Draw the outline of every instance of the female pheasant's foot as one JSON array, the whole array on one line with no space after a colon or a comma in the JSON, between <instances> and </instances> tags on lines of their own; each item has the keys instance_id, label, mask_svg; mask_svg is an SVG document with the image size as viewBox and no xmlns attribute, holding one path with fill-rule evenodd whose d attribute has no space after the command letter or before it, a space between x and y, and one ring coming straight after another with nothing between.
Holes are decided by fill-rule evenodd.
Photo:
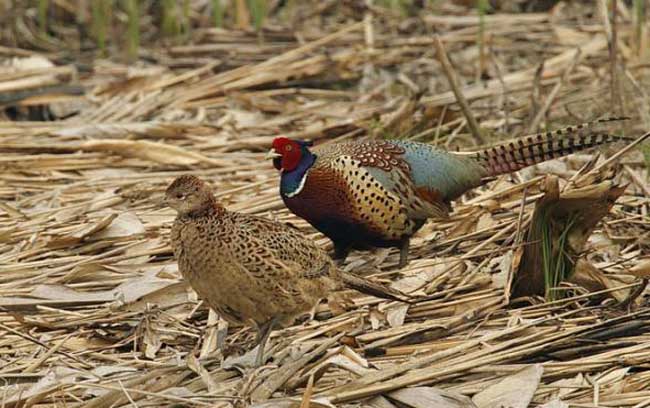
<instances>
[{"instance_id":1,"label":"female pheasant's foot","mask_svg":"<svg viewBox=\"0 0 650 408\"><path fill-rule=\"evenodd\" d=\"M272 330L274 325L277 323L277 319L274 318L258 326L258 330L257 339L259 346L255 361L255 367L260 367L265 363L264 352L265 346Z\"/></svg>"},{"instance_id":2,"label":"female pheasant's foot","mask_svg":"<svg viewBox=\"0 0 650 408\"><path fill-rule=\"evenodd\" d=\"M410 241L407 237L407 239L403 240L400 246L400 257L398 266L399 268L403 268L408 262L408 256Z\"/></svg>"}]
</instances>

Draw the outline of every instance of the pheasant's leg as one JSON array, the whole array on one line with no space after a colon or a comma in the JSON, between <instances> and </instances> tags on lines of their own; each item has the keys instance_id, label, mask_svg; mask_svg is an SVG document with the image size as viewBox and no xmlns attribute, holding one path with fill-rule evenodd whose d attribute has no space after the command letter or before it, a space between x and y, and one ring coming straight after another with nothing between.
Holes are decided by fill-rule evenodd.
<instances>
[{"instance_id":1,"label":"pheasant's leg","mask_svg":"<svg viewBox=\"0 0 650 408\"><path fill-rule=\"evenodd\" d=\"M309 320L306 321L309 322L310 322L314 320L316 312L318 308L319 304L319 302L316 302L309 312Z\"/></svg>"},{"instance_id":2,"label":"pheasant's leg","mask_svg":"<svg viewBox=\"0 0 650 408\"><path fill-rule=\"evenodd\" d=\"M400 257L398 267L402 268L406 265L408 261L408 257L410 241L409 238L406 238L402 240L400 247Z\"/></svg>"},{"instance_id":3,"label":"pheasant's leg","mask_svg":"<svg viewBox=\"0 0 650 408\"><path fill-rule=\"evenodd\" d=\"M336 243L335 241L334 246L334 252L333 259L337 261L337 263L342 264L345 260L347 257L349 253L351 248L350 244L344 243Z\"/></svg>"},{"instance_id":4,"label":"pheasant's leg","mask_svg":"<svg viewBox=\"0 0 650 408\"><path fill-rule=\"evenodd\" d=\"M277 320L274 318L258 326L258 330L257 339L259 346L255 362L255 366L258 367L262 366L264 363L264 351L266 343L275 324Z\"/></svg>"}]
</instances>

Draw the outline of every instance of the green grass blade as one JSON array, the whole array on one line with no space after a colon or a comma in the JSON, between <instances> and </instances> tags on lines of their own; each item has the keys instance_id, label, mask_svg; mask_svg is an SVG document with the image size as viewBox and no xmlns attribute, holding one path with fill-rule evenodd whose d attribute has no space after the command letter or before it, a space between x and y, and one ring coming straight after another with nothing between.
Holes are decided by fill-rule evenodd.
<instances>
[{"instance_id":1,"label":"green grass blade","mask_svg":"<svg viewBox=\"0 0 650 408\"><path fill-rule=\"evenodd\" d=\"M188 39L191 35L191 7L190 0L183 0L182 14L183 18L182 19L182 25L181 30L184 36Z\"/></svg>"},{"instance_id":2,"label":"green grass blade","mask_svg":"<svg viewBox=\"0 0 650 408\"><path fill-rule=\"evenodd\" d=\"M221 3L221 0L212 0L212 11L214 24L216 28L218 28L222 27L223 23L223 16L224 12L223 7Z\"/></svg>"},{"instance_id":3,"label":"green grass blade","mask_svg":"<svg viewBox=\"0 0 650 408\"><path fill-rule=\"evenodd\" d=\"M255 29L259 32L263 26L267 11L267 0L249 0L249 4L248 4Z\"/></svg>"},{"instance_id":4,"label":"green grass blade","mask_svg":"<svg viewBox=\"0 0 650 408\"><path fill-rule=\"evenodd\" d=\"M38 18L40 29L45 36L47 33L47 22L48 24L47 17L49 4L49 0L38 0Z\"/></svg>"},{"instance_id":5,"label":"green grass blade","mask_svg":"<svg viewBox=\"0 0 650 408\"><path fill-rule=\"evenodd\" d=\"M106 44L107 30L110 10L112 1L110 0L97 0L91 2L92 22L92 31L100 51L100 56L106 56Z\"/></svg>"},{"instance_id":6,"label":"green grass blade","mask_svg":"<svg viewBox=\"0 0 650 408\"><path fill-rule=\"evenodd\" d=\"M140 40L139 25L139 4L138 0L124 0L124 7L128 17L127 40L127 47L128 55L131 60L135 60L137 58Z\"/></svg>"}]
</instances>

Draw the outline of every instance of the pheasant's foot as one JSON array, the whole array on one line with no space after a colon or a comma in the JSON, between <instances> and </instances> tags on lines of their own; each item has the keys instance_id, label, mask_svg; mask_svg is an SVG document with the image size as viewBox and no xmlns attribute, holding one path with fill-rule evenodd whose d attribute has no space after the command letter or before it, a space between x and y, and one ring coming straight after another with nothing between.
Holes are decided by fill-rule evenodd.
<instances>
[{"instance_id":1,"label":"pheasant's foot","mask_svg":"<svg viewBox=\"0 0 650 408\"><path fill-rule=\"evenodd\" d=\"M400 246L400 257L399 261L398 266L400 269L404 267L408 262L408 257L410 241L407 237L402 242Z\"/></svg>"},{"instance_id":2,"label":"pheasant's foot","mask_svg":"<svg viewBox=\"0 0 650 408\"><path fill-rule=\"evenodd\" d=\"M270 320L258 326L257 343L258 341L258 350L255 362L255 366L259 367L263 365L265 361L264 356L264 351L267 341L274 326L280 321L280 317L276 316Z\"/></svg>"},{"instance_id":3,"label":"pheasant's foot","mask_svg":"<svg viewBox=\"0 0 650 408\"><path fill-rule=\"evenodd\" d=\"M342 265L345 260L347 257L352 247L348 244L342 244L334 243L334 252L332 256L332 257L338 265Z\"/></svg>"}]
</instances>

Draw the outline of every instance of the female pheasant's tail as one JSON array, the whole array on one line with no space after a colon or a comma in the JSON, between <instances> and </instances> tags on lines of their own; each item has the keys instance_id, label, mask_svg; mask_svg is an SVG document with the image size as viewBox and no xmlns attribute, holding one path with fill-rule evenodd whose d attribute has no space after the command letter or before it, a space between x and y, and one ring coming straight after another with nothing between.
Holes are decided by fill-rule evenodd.
<instances>
[{"instance_id":1,"label":"female pheasant's tail","mask_svg":"<svg viewBox=\"0 0 650 408\"><path fill-rule=\"evenodd\" d=\"M510 173L532 165L594 147L619 141L629 141L633 139L608 133L603 130L599 130L599 126L610 122L626 120L630 118L618 117L598 120L545 133L521 137L475 153L475 158L487 171L486 176L495 176Z\"/></svg>"},{"instance_id":2,"label":"female pheasant's tail","mask_svg":"<svg viewBox=\"0 0 650 408\"><path fill-rule=\"evenodd\" d=\"M409 297L409 296L401 292L380 284L373 282L362 277L345 271L341 271L342 280L345 286L366 294L385 299L408 303L414 303Z\"/></svg>"}]
</instances>

